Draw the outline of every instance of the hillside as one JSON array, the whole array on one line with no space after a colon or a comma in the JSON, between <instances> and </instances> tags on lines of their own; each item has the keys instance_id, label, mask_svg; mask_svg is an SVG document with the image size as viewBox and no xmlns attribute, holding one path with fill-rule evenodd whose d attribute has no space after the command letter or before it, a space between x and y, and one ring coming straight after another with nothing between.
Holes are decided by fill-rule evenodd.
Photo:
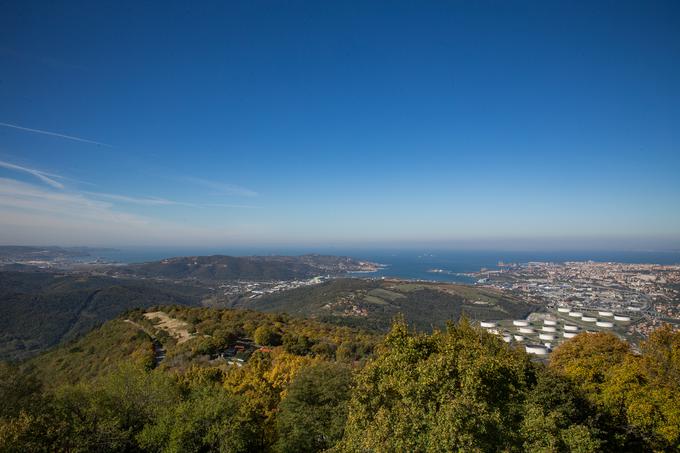
<instances>
[{"instance_id":1,"label":"hillside","mask_svg":"<svg viewBox=\"0 0 680 453\"><path fill-rule=\"evenodd\" d=\"M66 247L46 246L42 247L36 246L14 246L0 245L0 264L24 261L39 261L43 262L48 261L66 260L75 258L90 257L94 254L101 251L107 251L112 249L104 249L84 247Z\"/></svg>"},{"instance_id":2,"label":"hillside","mask_svg":"<svg viewBox=\"0 0 680 453\"><path fill-rule=\"evenodd\" d=\"M228 362L223 356L247 359L259 348L265 347L275 351L330 360L353 361L367 357L381 338L380 334L300 318L242 310L202 308L173 305L161 306L129 311L76 339L67 341L25 362L24 366L41 375L50 376L49 387L65 383L73 384L102 376L124 363L133 363L148 369L158 367L166 371L182 371L195 365L228 368Z\"/></svg>"},{"instance_id":3,"label":"hillside","mask_svg":"<svg viewBox=\"0 0 680 453\"><path fill-rule=\"evenodd\" d=\"M219 255L207 256L183 257L170 258L159 261L115 267L109 270L110 274L117 275L178 280L189 279L208 282L238 280L261 281L276 281L309 278L320 275L342 275L349 271L371 270L375 268L374 264L361 262L348 257L342 257L322 255L280 256L256 256L238 257Z\"/></svg>"},{"instance_id":4,"label":"hillside","mask_svg":"<svg viewBox=\"0 0 680 453\"><path fill-rule=\"evenodd\" d=\"M299 288L254 299L238 302L238 306L267 312L282 312L297 316L304 316L326 322L386 331L397 314L403 314L408 322L420 330L430 330L434 327L444 327L447 321L459 319L463 315L476 320L491 320L513 318L523 318L540 307L527 304L511 296L491 290L462 285L431 283L413 283L395 280L336 279L320 285Z\"/></svg>"},{"instance_id":5,"label":"hillside","mask_svg":"<svg viewBox=\"0 0 680 453\"><path fill-rule=\"evenodd\" d=\"M0 272L0 360L10 360L26 358L63 341L79 336L105 321L113 318L123 311L139 307L146 307L158 304L175 304L198 305L208 290L199 287L97 276L76 275L42 272Z\"/></svg>"},{"instance_id":6,"label":"hillside","mask_svg":"<svg viewBox=\"0 0 680 453\"><path fill-rule=\"evenodd\" d=\"M667 326L653 333L638 354L611 333L581 334L558 347L549 366L532 360L524 351L463 320L433 334L413 333L403 321L396 321L386 336L278 314L158 305L147 310L131 311L80 338L19 364L0 366L0 451L160 451L305 452L408 451L577 451L581 452L676 451L680 445L678 391L680 333Z\"/></svg>"}]
</instances>

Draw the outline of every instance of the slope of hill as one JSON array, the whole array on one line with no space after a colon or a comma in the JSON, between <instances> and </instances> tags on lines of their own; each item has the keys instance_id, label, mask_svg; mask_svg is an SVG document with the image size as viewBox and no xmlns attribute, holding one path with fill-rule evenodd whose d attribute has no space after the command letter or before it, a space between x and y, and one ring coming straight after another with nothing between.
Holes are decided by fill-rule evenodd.
<instances>
[{"instance_id":1,"label":"slope of hill","mask_svg":"<svg viewBox=\"0 0 680 453\"><path fill-rule=\"evenodd\" d=\"M290 280L313 277L320 275L341 275L349 271L358 271L375 269L375 264L358 261L348 257L343 257L320 255L286 256L259 256L237 257L218 255L211 256L179 257L165 259L160 261L129 265L111 268L109 272L114 275L134 276L148 278L160 278L177 280L192 279L210 282L214 281L245 280L255 281Z\"/></svg>"},{"instance_id":2,"label":"slope of hill","mask_svg":"<svg viewBox=\"0 0 680 453\"><path fill-rule=\"evenodd\" d=\"M23 366L43 376L50 376L49 387L65 383L72 384L105 375L120 364L132 362L147 369L158 367L167 371L185 370L193 365L225 367L229 364L224 355L246 359L256 350L262 347L276 351L331 360L352 361L367 357L381 338L381 334L294 317L245 310L202 308L173 305L159 305L147 309L131 310L78 338L67 341L26 361Z\"/></svg>"},{"instance_id":3,"label":"slope of hill","mask_svg":"<svg viewBox=\"0 0 680 453\"><path fill-rule=\"evenodd\" d=\"M20 364L0 364L0 424L0 451L338 451L577 451L582 452L677 451L680 441L678 426L680 391L678 386L680 334L668 325L654 332L637 353L611 333L581 334L558 347L549 365L531 360L521 346L509 344L464 320L432 334L413 333L403 321L397 321L384 337L369 332L276 314L179 306L158 306L146 311L134 310L78 339ZM153 359L159 338L166 353L160 362ZM179 328L187 331L180 342L167 333ZM363 349L348 346L362 342Z\"/></svg>"},{"instance_id":4,"label":"slope of hill","mask_svg":"<svg viewBox=\"0 0 680 453\"><path fill-rule=\"evenodd\" d=\"M68 275L44 272L0 272L0 360L13 360L31 356L62 341L77 337L126 310L160 304L175 304L198 305L208 290L203 288L139 280L116 279L108 277L80 275Z\"/></svg>"},{"instance_id":5,"label":"slope of hill","mask_svg":"<svg viewBox=\"0 0 680 453\"><path fill-rule=\"evenodd\" d=\"M384 331L388 329L395 315L402 313L408 322L420 330L430 330L434 327L442 327L450 320L457 320L462 315L478 320L491 320L511 318L523 318L540 307L529 305L511 296L491 290L462 285L431 283L415 283L393 280L335 279L320 285L299 288L239 302L239 306L267 312L284 312L292 315L309 317L323 321Z\"/></svg>"}]
</instances>

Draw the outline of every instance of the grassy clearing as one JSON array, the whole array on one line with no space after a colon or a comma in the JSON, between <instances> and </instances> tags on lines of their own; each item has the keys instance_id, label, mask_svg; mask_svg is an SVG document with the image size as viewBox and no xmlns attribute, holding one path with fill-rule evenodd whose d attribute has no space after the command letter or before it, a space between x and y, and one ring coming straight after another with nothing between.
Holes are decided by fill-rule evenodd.
<instances>
[{"instance_id":1,"label":"grassy clearing","mask_svg":"<svg viewBox=\"0 0 680 453\"><path fill-rule=\"evenodd\" d=\"M164 312L160 311L145 313L144 317L154 322L155 326L169 333L172 337L176 339L178 344L184 343L194 336L189 332L189 324L183 321L171 317Z\"/></svg>"},{"instance_id":2,"label":"grassy clearing","mask_svg":"<svg viewBox=\"0 0 680 453\"><path fill-rule=\"evenodd\" d=\"M371 290L368 294L371 296L374 296L385 300L392 301L392 302L401 299L405 299L406 297L405 295L392 291L380 288Z\"/></svg>"}]
</instances>

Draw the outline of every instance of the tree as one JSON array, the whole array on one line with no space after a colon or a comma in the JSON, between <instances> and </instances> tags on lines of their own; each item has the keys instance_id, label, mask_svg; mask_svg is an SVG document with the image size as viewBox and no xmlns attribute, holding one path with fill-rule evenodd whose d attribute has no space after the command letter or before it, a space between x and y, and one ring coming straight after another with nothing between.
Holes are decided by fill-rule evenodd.
<instances>
[{"instance_id":1,"label":"tree","mask_svg":"<svg viewBox=\"0 0 680 453\"><path fill-rule=\"evenodd\" d=\"M597 414L595 410L581 394L579 390L570 381L543 367L537 367L536 383L528 393L524 403L522 427L522 433L525 451L543 451L547 452L558 451L589 452L601 451L603 444L600 431L597 425Z\"/></svg>"},{"instance_id":2,"label":"tree","mask_svg":"<svg viewBox=\"0 0 680 453\"><path fill-rule=\"evenodd\" d=\"M599 399L601 388L612 368L622 363L630 352L629 344L610 333L598 332L600 333L583 333L561 344L551 355L550 366L553 370L578 384L581 389L586 392L593 401L601 403Z\"/></svg>"},{"instance_id":3,"label":"tree","mask_svg":"<svg viewBox=\"0 0 680 453\"><path fill-rule=\"evenodd\" d=\"M333 446L342 437L347 416L347 404L350 395L351 371L346 365L326 362L321 362L300 370L288 388L286 396L280 404L277 419L278 442L277 449L283 452L312 452L325 450Z\"/></svg>"},{"instance_id":4,"label":"tree","mask_svg":"<svg viewBox=\"0 0 680 453\"><path fill-rule=\"evenodd\" d=\"M24 371L18 366L0 362L0 402L0 418L17 417L21 411L31 412L37 409L42 402L42 385L40 381L34 373Z\"/></svg>"},{"instance_id":5,"label":"tree","mask_svg":"<svg viewBox=\"0 0 680 453\"><path fill-rule=\"evenodd\" d=\"M345 436L339 448L347 451L366 450L411 451L493 451L518 449L522 444L520 436L521 414L521 402L534 370L524 352L511 349L499 339L463 321L457 325L449 325L447 332L436 332L432 335L410 334L404 321L398 321L393 326L381 348L381 353L359 373L351 401Z\"/></svg>"},{"instance_id":6,"label":"tree","mask_svg":"<svg viewBox=\"0 0 680 453\"><path fill-rule=\"evenodd\" d=\"M202 385L193 388L190 397L176 405L167 407L154 423L148 423L137 436L138 445L149 452L200 452L204 451L243 452L256 450L259 442L259 429L256 421L248 418L241 410L241 399L216 386Z\"/></svg>"},{"instance_id":7,"label":"tree","mask_svg":"<svg viewBox=\"0 0 680 453\"><path fill-rule=\"evenodd\" d=\"M256 329L255 329L253 337L255 342L261 345L270 346L277 346L281 344L281 335L269 325L265 324L260 326Z\"/></svg>"}]
</instances>

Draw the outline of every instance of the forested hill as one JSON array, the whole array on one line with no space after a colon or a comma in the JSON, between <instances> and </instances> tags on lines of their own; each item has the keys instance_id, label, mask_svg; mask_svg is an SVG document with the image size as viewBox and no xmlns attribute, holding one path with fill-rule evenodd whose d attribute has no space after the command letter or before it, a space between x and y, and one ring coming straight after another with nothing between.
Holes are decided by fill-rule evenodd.
<instances>
[{"instance_id":1,"label":"forested hill","mask_svg":"<svg viewBox=\"0 0 680 453\"><path fill-rule=\"evenodd\" d=\"M113 318L123 311L139 307L146 307L157 304L175 304L198 305L209 290L198 287L141 280L120 279L99 276L73 275L45 272L0 272L0 360L19 359L31 356L62 341L79 336L105 321Z\"/></svg>"},{"instance_id":2,"label":"forested hill","mask_svg":"<svg viewBox=\"0 0 680 453\"><path fill-rule=\"evenodd\" d=\"M346 257L319 255L285 256L254 256L238 257L219 255L211 256L177 257L152 262L113 267L109 272L116 275L124 275L149 278L160 278L177 280L182 279L194 279L208 282L236 280L267 281L293 280L323 275L342 275L349 271L369 270L374 268L373 263L366 263Z\"/></svg>"},{"instance_id":3,"label":"forested hill","mask_svg":"<svg viewBox=\"0 0 680 453\"><path fill-rule=\"evenodd\" d=\"M284 312L292 315L309 317L332 323L386 331L396 315L403 314L409 324L423 331L430 331L433 327L444 328L447 321L458 320L462 315L475 320L521 319L540 308L498 291L470 286L441 283L411 282L395 280L341 279L335 279L319 285L298 288L288 291L266 295L260 298L241 301L236 306L269 312Z\"/></svg>"},{"instance_id":4,"label":"forested hill","mask_svg":"<svg viewBox=\"0 0 680 453\"><path fill-rule=\"evenodd\" d=\"M50 376L49 386L90 380L106 374L122 363L131 362L148 369L157 368L174 372L186 370L196 365L205 366L228 367L229 361L246 361L256 352L263 348L281 353L342 362L353 362L368 358L383 335L358 329L327 324L307 319L245 310L203 308L174 305L159 305L144 309L130 310L79 338L65 342L29 360L25 364L39 373Z\"/></svg>"},{"instance_id":5,"label":"forested hill","mask_svg":"<svg viewBox=\"0 0 680 453\"><path fill-rule=\"evenodd\" d=\"M277 314L176 306L162 306L128 312L87 335L19 365L0 365L0 451L122 451L161 452L184 451L277 452L437 451L572 452L678 451L680 441L680 333L667 326L653 333L637 353L611 333L583 333L557 347L549 365L531 360L521 347L515 347L464 320L432 334L413 332L404 321L396 321L386 336Z\"/></svg>"}]
</instances>

